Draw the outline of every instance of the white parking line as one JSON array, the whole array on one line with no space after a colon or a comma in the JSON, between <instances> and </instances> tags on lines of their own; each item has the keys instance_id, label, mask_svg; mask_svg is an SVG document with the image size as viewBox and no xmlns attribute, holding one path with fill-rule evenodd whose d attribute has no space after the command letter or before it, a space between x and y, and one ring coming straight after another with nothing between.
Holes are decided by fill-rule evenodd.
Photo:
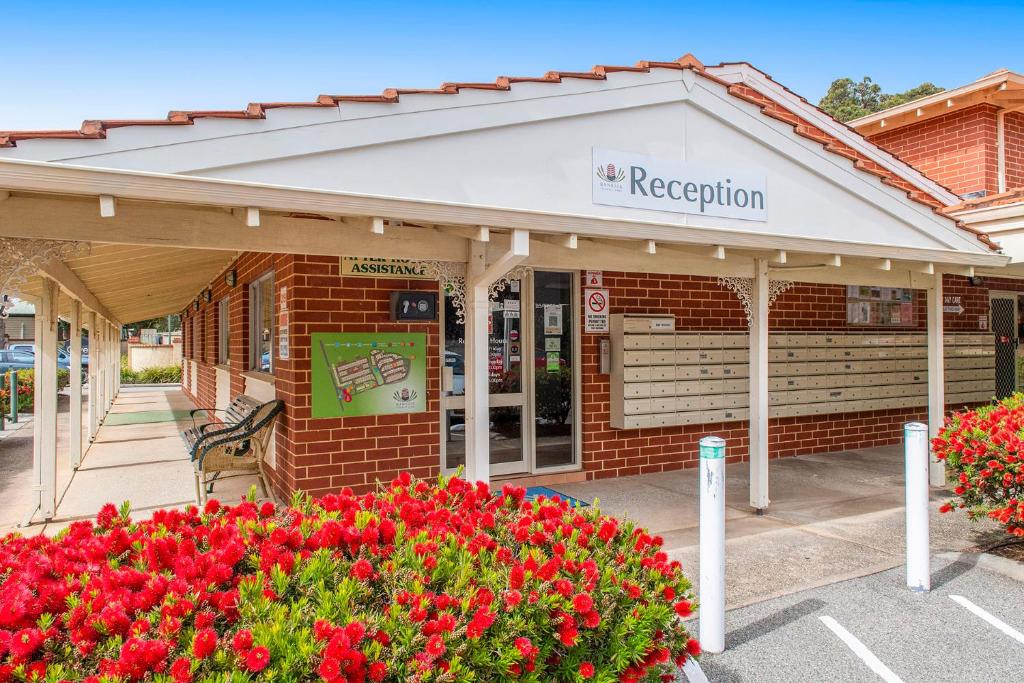
<instances>
[{"instance_id":1,"label":"white parking line","mask_svg":"<svg viewBox=\"0 0 1024 683\"><path fill-rule=\"evenodd\" d=\"M963 596L957 595L948 595L951 599L967 609L1005 634L1024 645L1024 635L1001 620L975 604Z\"/></svg>"},{"instance_id":2,"label":"white parking line","mask_svg":"<svg viewBox=\"0 0 1024 683\"><path fill-rule=\"evenodd\" d=\"M883 680L889 683L904 683L899 677L883 663L857 638L830 616L820 616L819 619L834 633L873 671Z\"/></svg>"}]
</instances>

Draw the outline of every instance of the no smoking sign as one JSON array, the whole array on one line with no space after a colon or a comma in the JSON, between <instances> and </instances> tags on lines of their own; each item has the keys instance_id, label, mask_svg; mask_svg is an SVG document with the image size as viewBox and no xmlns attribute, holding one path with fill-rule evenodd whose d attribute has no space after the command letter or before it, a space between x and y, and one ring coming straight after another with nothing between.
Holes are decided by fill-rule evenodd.
<instances>
[{"instance_id":1,"label":"no smoking sign","mask_svg":"<svg viewBox=\"0 0 1024 683\"><path fill-rule=\"evenodd\" d=\"M608 289L586 289L584 293L585 311L585 333L607 333L609 329L609 315L608 311L609 301Z\"/></svg>"}]
</instances>

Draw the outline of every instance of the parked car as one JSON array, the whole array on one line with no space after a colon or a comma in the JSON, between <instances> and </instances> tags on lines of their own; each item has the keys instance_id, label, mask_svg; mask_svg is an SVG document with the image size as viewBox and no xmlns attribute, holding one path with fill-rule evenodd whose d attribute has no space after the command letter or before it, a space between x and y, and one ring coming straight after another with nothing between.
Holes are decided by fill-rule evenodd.
<instances>
[{"instance_id":1,"label":"parked car","mask_svg":"<svg viewBox=\"0 0 1024 683\"><path fill-rule=\"evenodd\" d=\"M33 354L18 350L0 350L0 373L6 373L12 370L34 369L35 358Z\"/></svg>"},{"instance_id":2,"label":"parked car","mask_svg":"<svg viewBox=\"0 0 1024 683\"><path fill-rule=\"evenodd\" d=\"M27 343L15 343L9 345L6 350L24 353L34 356L35 352L35 345ZM57 363L59 368L69 369L71 364L70 353L63 349L59 348L57 352ZM83 353L82 360L82 368L88 368L88 357L87 353Z\"/></svg>"}]
</instances>

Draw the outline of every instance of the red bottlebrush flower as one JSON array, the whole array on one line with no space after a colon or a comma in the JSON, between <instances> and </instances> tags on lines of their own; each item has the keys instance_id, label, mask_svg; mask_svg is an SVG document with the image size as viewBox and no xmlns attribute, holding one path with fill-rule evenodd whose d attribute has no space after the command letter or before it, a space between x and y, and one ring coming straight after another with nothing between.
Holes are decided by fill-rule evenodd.
<instances>
[{"instance_id":1,"label":"red bottlebrush flower","mask_svg":"<svg viewBox=\"0 0 1024 683\"><path fill-rule=\"evenodd\" d=\"M682 600L674 604L674 609L677 615L684 618L688 616L692 613L692 607L690 602L686 600Z\"/></svg>"},{"instance_id":2,"label":"red bottlebrush flower","mask_svg":"<svg viewBox=\"0 0 1024 683\"><path fill-rule=\"evenodd\" d=\"M188 683L192 680L191 667L191 660L181 657L174 661L170 668L169 673L176 683Z\"/></svg>"},{"instance_id":3,"label":"red bottlebrush flower","mask_svg":"<svg viewBox=\"0 0 1024 683\"><path fill-rule=\"evenodd\" d=\"M580 676L584 679L589 679L593 677L595 673L595 668L593 664L589 662L585 661L580 664L579 668L579 672Z\"/></svg>"},{"instance_id":4,"label":"red bottlebrush flower","mask_svg":"<svg viewBox=\"0 0 1024 683\"><path fill-rule=\"evenodd\" d=\"M217 644L217 633L211 628L206 628L197 632L193 638L192 649L193 656L199 659L204 659L212 654L216 648Z\"/></svg>"},{"instance_id":5,"label":"red bottlebrush flower","mask_svg":"<svg viewBox=\"0 0 1024 683\"><path fill-rule=\"evenodd\" d=\"M326 681L334 681L340 677L342 671L340 661L332 657L325 657L318 668L318 672L322 679Z\"/></svg>"},{"instance_id":6,"label":"red bottlebrush flower","mask_svg":"<svg viewBox=\"0 0 1024 683\"><path fill-rule=\"evenodd\" d=\"M366 632L366 626L362 623L357 621L347 624L344 630L346 635L353 646L357 645L364 639Z\"/></svg>"},{"instance_id":7,"label":"red bottlebrush flower","mask_svg":"<svg viewBox=\"0 0 1024 683\"><path fill-rule=\"evenodd\" d=\"M349 575L361 581L365 581L371 577L373 573L373 567L366 559L361 559L352 564Z\"/></svg>"},{"instance_id":8,"label":"red bottlebrush flower","mask_svg":"<svg viewBox=\"0 0 1024 683\"><path fill-rule=\"evenodd\" d=\"M701 647L699 641L696 639L690 638L687 643L686 646L687 653L691 656L695 657L701 655Z\"/></svg>"},{"instance_id":9,"label":"red bottlebrush flower","mask_svg":"<svg viewBox=\"0 0 1024 683\"><path fill-rule=\"evenodd\" d=\"M588 628L597 628L601 622L600 614L596 610L592 610L585 614L583 620L584 625Z\"/></svg>"},{"instance_id":10,"label":"red bottlebrush flower","mask_svg":"<svg viewBox=\"0 0 1024 683\"><path fill-rule=\"evenodd\" d=\"M209 499L206 503L204 507L204 513L210 515L214 515L218 513L220 509L220 502L216 499Z\"/></svg>"},{"instance_id":11,"label":"red bottlebrush flower","mask_svg":"<svg viewBox=\"0 0 1024 683\"><path fill-rule=\"evenodd\" d=\"M18 658L26 659L32 655L43 644L43 636L39 628L25 628L14 634L9 647L12 654Z\"/></svg>"},{"instance_id":12,"label":"red bottlebrush flower","mask_svg":"<svg viewBox=\"0 0 1024 683\"><path fill-rule=\"evenodd\" d=\"M260 516L265 518L270 517L274 515L276 511L276 506L271 501L267 501L261 504L259 512Z\"/></svg>"},{"instance_id":13,"label":"red bottlebrush flower","mask_svg":"<svg viewBox=\"0 0 1024 683\"><path fill-rule=\"evenodd\" d=\"M593 607L593 600L589 594L583 593L579 593L573 599L573 607L576 612L581 613L589 612Z\"/></svg>"},{"instance_id":14,"label":"red bottlebrush flower","mask_svg":"<svg viewBox=\"0 0 1024 683\"><path fill-rule=\"evenodd\" d=\"M368 668L368 678L375 683L383 681L387 674L387 666L384 662L376 661L370 664Z\"/></svg>"},{"instance_id":15,"label":"red bottlebrush flower","mask_svg":"<svg viewBox=\"0 0 1024 683\"><path fill-rule=\"evenodd\" d=\"M245 655L244 661L246 669L251 672L259 672L266 668L270 662L270 654L268 648L261 646L256 646Z\"/></svg>"},{"instance_id":16,"label":"red bottlebrush flower","mask_svg":"<svg viewBox=\"0 0 1024 683\"><path fill-rule=\"evenodd\" d=\"M519 637L514 641L514 645L516 648L524 658L529 658L533 652L534 648L529 638L523 637Z\"/></svg>"},{"instance_id":17,"label":"red bottlebrush flower","mask_svg":"<svg viewBox=\"0 0 1024 683\"><path fill-rule=\"evenodd\" d=\"M949 512L953 509L951 504L949 503L944 503L939 509L940 514L941 513L947 513Z\"/></svg>"},{"instance_id":18,"label":"red bottlebrush flower","mask_svg":"<svg viewBox=\"0 0 1024 683\"><path fill-rule=\"evenodd\" d=\"M253 644L253 637L252 632L246 629L242 629L235 634L232 640L232 648L239 653L243 652L251 648Z\"/></svg>"},{"instance_id":19,"label":"red bottlebrush flower","mask_svg":"<svg viewBox=\"0 0 1024 683\"><path fill-rule=\"evenodd\" d=\"M446 652L446 647L442 637L439 635L434 635L429 638L426 645L425 650L431 657L436 658L441 656Z\"/></svg>"},{"instance_id":20,"label":"red bottlebrush flower","mask_svg":"<svg viewBox=\"0 0 1024 683\"><path fill-rule=\"evenodd\" d=\"M670 586L666 586L663 590L662 594L665 600L670 601L674 600L675 596L675 590Z\"/></svg>"}]
</instances>

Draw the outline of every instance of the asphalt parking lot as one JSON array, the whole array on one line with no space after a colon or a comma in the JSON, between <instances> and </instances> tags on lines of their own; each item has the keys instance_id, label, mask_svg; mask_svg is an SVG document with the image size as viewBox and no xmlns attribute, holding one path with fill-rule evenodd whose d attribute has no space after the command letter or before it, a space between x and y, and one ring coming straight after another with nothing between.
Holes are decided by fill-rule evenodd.
<instances>
[{"instance_id":1,"label":"asphalt parking lot","mask_svg":"<svg viewBox=\"0 0 1024 683\"><path fill-rule=\"evenodd\" d=\"M903 567L778 598L726 612L726 650L723 654L702 656L700 666L711 683L770 682L913 682L1010 683L1024 680L1024 566L1002 558L978 560L979 555L948 555L933 558L931 593L915 594L906 589Z\"/></svg>"}]
</instances>

